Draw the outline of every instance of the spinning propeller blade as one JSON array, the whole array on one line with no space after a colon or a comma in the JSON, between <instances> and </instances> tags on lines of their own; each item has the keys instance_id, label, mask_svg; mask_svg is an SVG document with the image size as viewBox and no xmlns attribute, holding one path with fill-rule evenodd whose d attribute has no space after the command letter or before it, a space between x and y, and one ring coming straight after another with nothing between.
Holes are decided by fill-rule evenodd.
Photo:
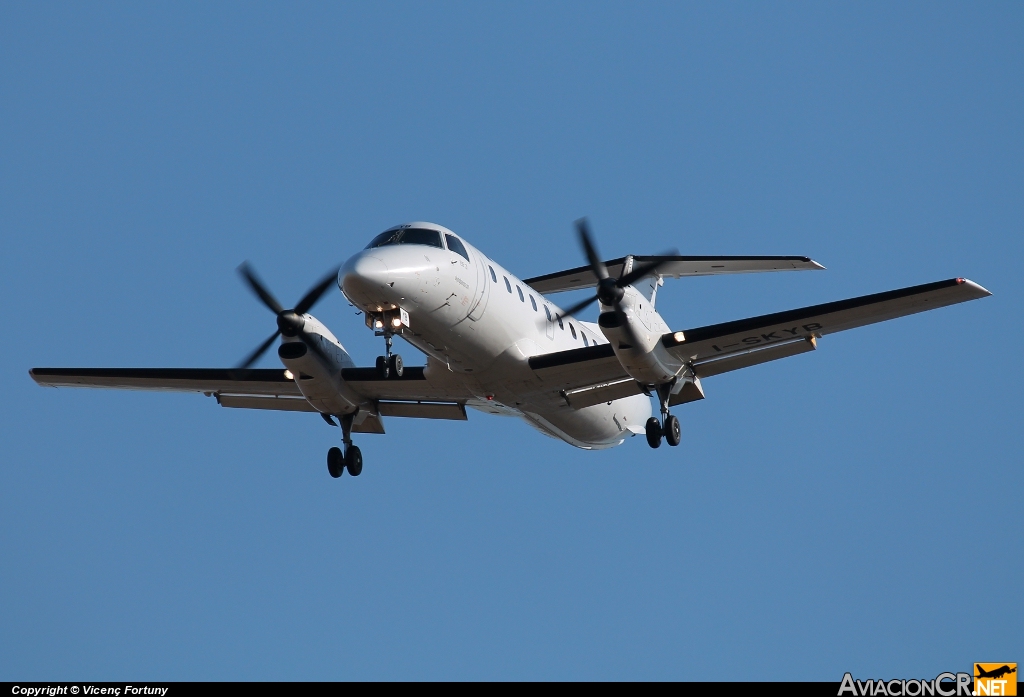
<instances>
[{"instance_id":1,"label":"spinning propeller blade","mask_svg":"<svg viewBox=\"0 0 1024 697\"><path fill-rule=\"evenodd\" d=\"M593 242L588 221L586 217L578 219L575 223L580 241L592 271L597 279L597 291L595 295L574 305L563 312L561 316L572 316L599 300L605 305L619 309L619 303L623 297L625 288L640 279L656 272L668 260L660 260L637 267L617 280L611 278Z\"/></svg>"},{"instance_id":2,"label":"spinning propeller blade","mask_svg":"<svg viewBox=\"0 0 1024 697\"><path fill-rule=\"evenodd\" d=\"M326 356L315 336L305 331L303 317L321 298L337 277L339 269L335 268L307 292L293 309L284 309L259 278L248 262L243 262L238 268L238 272L249 287L265 306L277 315L278 330L259 346L236 367L240 369L248 368L260 358L280 335L292 337L297 336L310 350L321 358L327 360Z\"/></svg>"}]
</instances>

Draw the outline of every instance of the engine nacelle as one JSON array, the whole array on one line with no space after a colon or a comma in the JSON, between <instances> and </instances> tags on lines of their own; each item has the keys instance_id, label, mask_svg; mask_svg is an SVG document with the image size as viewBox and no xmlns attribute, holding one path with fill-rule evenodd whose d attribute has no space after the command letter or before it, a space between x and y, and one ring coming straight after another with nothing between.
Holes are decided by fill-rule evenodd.
<instances>
[{"instance_id":1,"label":"engine nacelle","mask_svg":"<svg viewBox=\"0 0 1024 697\"><path fill-rule=\"evenodd\" d=\"M327 360L317 355L298 337L285 339L278 349L279 357L304 397L319 411L326 414L344 414L353 412L363 400L346 387L341 377L342 368L354 367L354 363L345 349L323 324L306 314L304 332L314 340Z\"/></svg>"},{"instance_id":2,"label":"engine nacelle","mask_svg":"<svg viewBox=\"0 0 1024 697\"><path fill-rule=\"evenodd\" d=\"M627 374L642 384L655 385L669 382L683 371L683 365L661 346L661 337L669 331L669 327L655 310L651 302L633 287L627 287L625 295L616 307L602 305L598 323Z\"/></svg>"}]
</instances>

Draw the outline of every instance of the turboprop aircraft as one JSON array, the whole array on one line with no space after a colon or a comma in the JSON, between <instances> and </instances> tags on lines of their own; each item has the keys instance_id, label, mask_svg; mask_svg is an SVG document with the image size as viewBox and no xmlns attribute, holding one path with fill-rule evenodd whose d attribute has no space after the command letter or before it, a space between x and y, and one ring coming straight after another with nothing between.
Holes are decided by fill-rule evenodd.
<instances>
[{"instance_id":1,"label":"turboprop aircraft","mask_svg":"<svg viewBox=\"0 0 1024 697\"><path fill-rule=\"evenodd\" d=\"M713 325L673 331L654 308L665 278L775 271L818 270L825 268L805 256L628 256L602 262L584 218L576 226L588 265L522 280L445 227L423 221L390 227L312 288L292 309L284 308L247 264L238 267L244 281L276 318L277 330L237 367L224 369L154 368L33 368L29 374L39 385L192 392L213 396L222 407L312 412L341 429L343 449L331 447L326 460L331 477L360 474L364 462L351 434L384 434L386 417L467 420L467 409L519 417L546 434L583 449L606 449L642 433L652 448L681 443L681 427L670 408L705 398L702 379L814 350L824 335L991 295L987 290L967 279L958 278ZM309 311L333 284L364 314L366 326L384 339L385 350L372 367L358 367L338 339ZM392 348L396 335L427 355L424 366L408 367ZM559 292L595 288L595 295L565 310L547 297ZM278 340L282 369L255 369L250 367ZM579 320L577 314L596 301L600 305L597 324Z\"/></svg>"}]
</instances>

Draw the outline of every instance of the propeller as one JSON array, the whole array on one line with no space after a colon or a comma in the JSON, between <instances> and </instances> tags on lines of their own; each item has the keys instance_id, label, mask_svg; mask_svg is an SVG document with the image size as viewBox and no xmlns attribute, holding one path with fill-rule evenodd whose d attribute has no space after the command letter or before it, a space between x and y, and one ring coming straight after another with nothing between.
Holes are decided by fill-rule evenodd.
<instances>
[{"instance_id":1,"label":"propeller","mask_svg":"<svg viewBox=\"0 0 1024 697\"><path fill-rule=\"evenodd\" d=\"M599 300L604 305L617 308L625 293L624 288L642 278L651 274L668 261L661 260L642 265L637 267L617 280L610 277L606 268L600 257L592 240L588 222L586 218L581 218L575 222L580 241L591 268L598 280L596 294L592 297L574 305L563 312L563 316L572 316Z\"/></svg>"},{"instance_id":2,"label":"propeller","mask_svg":"<svg viewBox=\"0 0 1024 697\"><path fill-rule=\"evenodd\" d=\"M302 316L310 310L321 298L326 291L335 281L339 271L338 267L326 275L312 287L292 309L284 309L269 290L265 286L247 262L243 262L238 268L239 273L253 292L276 316L278 329L240 363L236 368L241 369L248 368L261 357L279 336L298 337L312 351L324 360L328 359L313 336L304 330L305 321Z\"/></svg>"}]
</instances>

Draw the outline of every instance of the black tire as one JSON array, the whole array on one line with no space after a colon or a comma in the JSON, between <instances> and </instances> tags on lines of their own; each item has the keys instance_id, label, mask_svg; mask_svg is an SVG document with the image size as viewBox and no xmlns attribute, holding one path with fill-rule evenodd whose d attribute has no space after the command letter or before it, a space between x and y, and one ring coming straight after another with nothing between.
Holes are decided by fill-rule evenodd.
<instances>
[{"instance_id":1,"label":"black tire","mask_svg":"<svg viewBox=\"0 0 1024 697\"><path fill-rule=\"evenodd\" d=\"M328 452L327 461L329 474L334 478L338 478L343 474L345 466L344 457L340 448L336 447L331 447Z\"/></svg>"},{"instance_id":2,"label":"black tire","mask_svg":"<svg viewBox=\"0 0 1024 697\"><path fill-rule=\"evenodd\" d=\"M362 470L363 464L361 452L357 446L350 446L345 456L345 465L351 476L359 476Z\"/></svg>"},{"instance_id":3,"label":"black tire","mask_svg":"<svg viewBox=\"0 0 1024 697\"><path fill-rule=\"evenodd\" d=\"M379 377L383 379L387 379L389 375L389 368L387 360L385 356L378 356L376 360L376 367Z\"/></svg>"},{"instance_id":4,"label":"black tire","mask_svg":"<svg viewBox=\"0 0 1024 697\"><path fill-rule=\"evenodd\" d=\"M402 377L404 370L402 358L399 354L393 354L390 359L389 366L390 372L393 377L400 378Z\"/></svg>"},{"instance_id":5,"label":"black tire","mask_svg":"<svg viewBox=\"0 0 1024 697\"><path fill-rule=\"evenodd\" d=\"M678 446L681 441L681 427L678 418L669 414L664 427L665 439L669 446Z\"/></svg>"},{"instance_id":6,"label":"black tire","mask_svg":"<svg viewBox=\"0 0 1024 697\"><path fill-rule=\"evenodd\" d=\"M659 421L656 417L650 417L646 423L646 436L648 444L652 448L657 448L660 446L663 433L661 425Z\"/></svg>"}]
</instances>

